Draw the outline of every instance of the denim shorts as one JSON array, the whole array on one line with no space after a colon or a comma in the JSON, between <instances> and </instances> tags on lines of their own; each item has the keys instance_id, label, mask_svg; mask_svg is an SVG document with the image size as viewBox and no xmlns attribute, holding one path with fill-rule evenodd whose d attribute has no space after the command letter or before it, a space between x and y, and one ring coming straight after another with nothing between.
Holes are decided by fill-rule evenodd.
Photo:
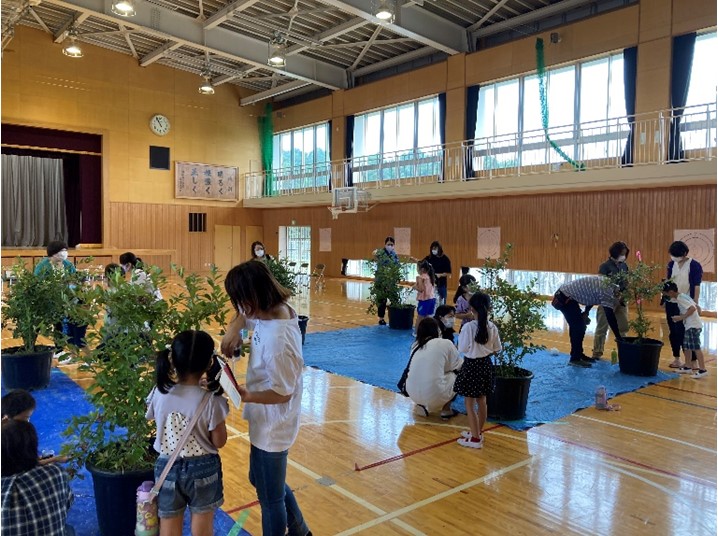
<instances>
[{"instance_id":1,"label":"denim shorts","mask_svg":"<svg viewBox=\"0 0 718 536\"><path fill-rule=\"evenodd\" d=\"M187 505L193 515L213 511L224 503L221 460L218 454L207 455L177 459L163 484L158 497L158 510L160 518L168 518L182 515ZM155 466L155 481L159 478L169 458L163 456L158 459Z\"/></svg>"},{"instance_id":2,"label":"denim shorts","mask_svg":"<svg viewBox=\"0 0 718 536\"><path fill-rule=\"evenodd\" d=\"M417 314L421 316L433 316L435 308L436 302L436 298L430 298L432 299L418 301Z\"/></svg>"}]
</instances>

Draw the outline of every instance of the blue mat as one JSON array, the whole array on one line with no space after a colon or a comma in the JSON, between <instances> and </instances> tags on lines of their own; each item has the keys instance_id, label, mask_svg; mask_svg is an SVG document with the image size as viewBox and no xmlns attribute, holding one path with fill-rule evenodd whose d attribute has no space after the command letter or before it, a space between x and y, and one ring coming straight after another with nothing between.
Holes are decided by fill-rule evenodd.
<instances>
[{"instance_id":1,"label":"blue mat","mask_svg":"<svg viewBox=\"0 0 718 536\"><path fill-rule=\"evenodd\" d=\"M659 371L657 376L650 378L625 375L619 372L618 366L604 360L587 369L569 366L567 354L552 355L547 351L540 351L524 359L523 367L535 373L532 381L525 419L518 421L499 421L513 429L524 430L540 424L557 420L594 403L596 386L602 385L606 387L609 398L625 392L630 392L647 385L661 382L678 376ZM408 360L413 339L409 331L391 330L384 326L364 327L312 334L307 336L304 348L304 357L306 365L351 378L398 393L396 385ZM457 398L453 404L454 409L466 413L462 396Z\"/></svg>"},{"instance_id":2,"label":"blue mat","mask_svg":"<svg viewBox=\"0 0 718 536\"><path fill-rule=\"evenodd\" d=\"M58 369L53 369L50 384L47 389L31 392L38 404L30 422L37 428L40 449L52 449L59 454L63 441L61 434L67 426L67 421L71 416L85 414L93 408L86 397L83 389ZM84 478L74 478L71 482L71 488L76 498L68 514L68 523L73 526L78 536L93 536L100 535L96 516L92 478L85 468L80 472ZM216 511L213 534L223 536L228 534L235 522L228 514L220 509ZM183 534L190 535L189 514L186 513ZM239 534L249 536L243 529ZM1 394L6 394L4 387Z\"/></svg>"}]
</instances>

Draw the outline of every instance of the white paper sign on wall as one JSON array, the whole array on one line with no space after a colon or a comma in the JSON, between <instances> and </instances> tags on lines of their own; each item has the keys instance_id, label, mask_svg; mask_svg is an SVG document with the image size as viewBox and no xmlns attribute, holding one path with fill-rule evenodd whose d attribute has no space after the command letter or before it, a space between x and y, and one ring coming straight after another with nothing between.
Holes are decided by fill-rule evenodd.
<instances>
[{"instance_id":1,"label":"white paper sign on wall","mask_svg":"<svg viewBox=\"0 0 718 536\"><path fill-rule=\"evenodd\" d=\"M331 252L331 228L319 228L319 252Z\"/></svg>"},{"instance_id":2,"label":"white paper sign on wall","mask_svg":"<svg viewBox=\"0 0 718 536\"><path fill-rule=\"evenodd\" d=\"M501 250L500 227L484 228L478 226L477 239L477 259L495 259L500 257Z\"/></svg>"},{"instance_id":3,"label":"white paper sign on wall","mask_svg":"<svg viewBox=\"0 0 718 536\"><path fill-rule=\"evenodd\" d=\"M674 241L682 241L686 243L689 249L689 256L699 262L702 266L704 272L711 273L715 273L715 229L680 230L676 229L674 232Z\"/></svg>"},{"instance_id":4,"label":"white paper sign on wall","mask_svg":"<svg viewBox=\"0 0 718 536\"><path fill-rule=\"evenodd\" d=\"M395 250L397 254L402 255L411 255L410 251L411 247L411 228L394 228Z\"/></svg>"}]
</instances>

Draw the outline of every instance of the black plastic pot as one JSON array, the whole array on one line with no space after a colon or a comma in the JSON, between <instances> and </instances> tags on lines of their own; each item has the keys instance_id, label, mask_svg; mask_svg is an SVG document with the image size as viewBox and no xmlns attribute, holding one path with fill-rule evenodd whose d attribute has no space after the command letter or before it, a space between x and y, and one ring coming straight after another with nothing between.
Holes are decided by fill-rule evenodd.
<instances>
[{"instance_id":1,"label":"black plastic pot","mask_svg":"<svg viewBox=\"0 0 718 536\"><path fill-rule=\"evenodd\" d=\"M413 327L415 306L411 305L406 305L402 307L395 307L390 305L388 308L389 318L389 326L391 329L402 330L408 330Z\"/></svg>"},{"instance_id":2,"label":"black plastic pot","mask_svg":"<svg viewBox=\"0 0 718 536\"><path fill-rule=\"evenodd\" d=\"M641 343L636 343L637 337L624 337L618 344L618 350L619 366L621 373L638 376L650 377L657 375L661 349L664 343L655 339L643 338Z\"/></svg>"},{"instance_id":3,"label":"black plastic pot","mask_svg":"<svg viewBox=\"0 0 718 536\"><path fill-rule=\"evenodd\" d=\"M154 481L154 469L121 473L111 472L100 469L88 462L86 466L93 478L93 483L97 517L101 536L130 536L134 534L136 521L136 489L145 481Z\"/></svg>"},{"instance_id":4,"label":"black plastic pot","mask_svg":"<svg viewBox=\"0 0 718 536\"><path fill-rule=\"evenodd\" d=\"M525 417L531 381L533 378L533 373L525 369L519 368L515 368L516 376L510 377L496 377L493 393L487 397L488 412L488 416L493 419L502 420L518 420Z\"/></svg>"},{"instance_id":5,"label":"black plastic pot","mask_svg":"<svg viewBox=\"0 0 718 536\"><path fill-rule=\"evenodd\" d=\"M34 390L46 388L50 382L51 367L54 351L54 347L35 347L40 351L29 354L16 354L20 347L3 349L1 357L2 361L2 384L7 390L16 389Z\"/></svg>"},{"instance_id":6,"label":"black plastic pot","mask_svg":"<svg viewBox=\"0 0 718 536\"><path fill-rule=\"evenodd\" d=\"M304 345L305 341L306 332L309 319L309 316L299 315L298 318L299 327L301 332L302 341L302 345Z\"/></svg>"}]
</instances>

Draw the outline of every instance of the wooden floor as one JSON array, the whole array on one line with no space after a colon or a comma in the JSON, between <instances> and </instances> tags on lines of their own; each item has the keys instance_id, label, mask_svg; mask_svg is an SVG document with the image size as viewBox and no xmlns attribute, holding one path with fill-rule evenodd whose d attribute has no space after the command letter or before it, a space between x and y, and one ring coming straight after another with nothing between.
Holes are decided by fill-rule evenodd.
<instances>
[{"instance_id":1,"label":"wooden floor","mask_svg":"<svg viewBox=\"0 0 718 536\"><path fill-rule=\"evenodd\" d=\"M521 432L490 424L483 450L464 449L454 442L467 423L463 414L447 423L435 418L413 417L413 403L400 395L311 368L305 369L302 424L297 442L290 451L288 479L314 535L352 534L411 535L581 534L620 535L716 535L716 320L704 318L709 376L698 380L683 377L615 398L622 409L614 413L587 408L558 421ZM366 313L367 282L328 280L325 291L308 291L293 300L299 312L310 316L309 333L375 324L376 318ZM250 511L244 527L255 536L261 535L260 512L255 493L247 479L249 446L246 423L234 409L227 422L231 438L222 450L225 484L225 510L236 519L244 509ZM568 338L561 314L548 316L549 330L536 335L539 343L568 352ZM670 351L663 348L661 368L670 362ZM236 366L241 375L246 364L244 360ZM664 322L659 336L667 341ZM586 336L586 347L590 350L591 334ZM73 375L74 365L63 368ZM89 380L77 377L79 384Z\"/></svg>"}]
</instances>

